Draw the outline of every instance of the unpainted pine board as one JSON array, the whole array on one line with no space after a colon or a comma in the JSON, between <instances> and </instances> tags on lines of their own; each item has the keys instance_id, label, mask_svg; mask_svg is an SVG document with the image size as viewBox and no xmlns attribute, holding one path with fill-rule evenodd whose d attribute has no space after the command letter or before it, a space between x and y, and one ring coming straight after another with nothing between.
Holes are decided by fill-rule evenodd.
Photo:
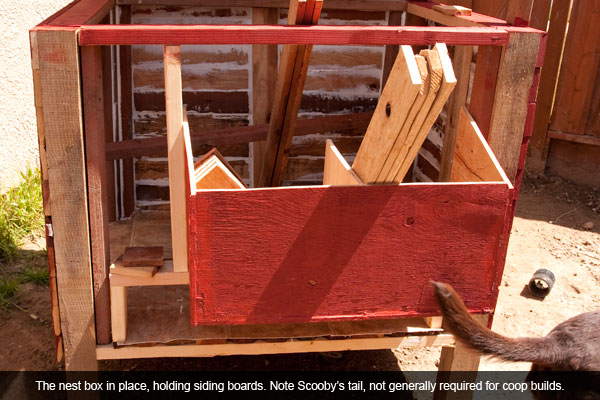
<instances>
[{"instance_id":1,"label":"unpainted pine board","mask_svg":"<svg viewBox=\"0 0 600 400\"><path fill-rule=\"evenodd\" d=\"M52 204L52 223L61 324L65 355L65 366L67 370L97 370L92 271L91 263L83 136L79 58L76 29L37 31L36 37L39 55L40 78L50 190L50 200Z\"/></svg>"},{"instance_id":2,"label":"unpainted pine board","mask_svg":"<svg viewBox=\"0 0 600 400\"><path fill-rule=\"evenodd\" d=\"M464 106L460 108L460 112L457 123L457 132L456 149L453 155L454 159L449 180L453 182L477 182L498 181L509 182L509 181L474 120Z\"/></svg>"},{"instance_id":3,"label":"unpainted pine board","mask_svg":"<svg viewBox=\"0 0 600 400\"><path fill-rule=\"evenodd\" d=\"M461 27L495 26L500 25L505 25L506 21L486 15L477 13L471 13L471 15L448 15L433 9L433 7L438 6L438 3L427 1L413 1L408 3L406 12L446 26Z\"/></svg>"},{"instance_id":4,"label":"unpainted pine board","mask_svg":"<svg viewBox=\"0 0 600 400\"><path fill-rule=\"evenodd\" d=\"M449 103L440 164L439 181L443 182L449 181L457 138L458 121L461 110L466 102L469 85L473 50L473 46L456 46L454 50L453 63L453 67L457 81L457 85L449 100Z\"/></svg>"},{"instance_id":5,"label":"unpainted pine board","mask_svg":"<svg viewBox=\"0 0 600 400\"><path fill-rule=\"evenodd\" d=\"M600 64L600 11L600 1L580 1L573 4L564 51L554 107L549 129L576 134L584 134L592 100L593 93Z\"/></svg>"},{"instance_id":6,"label":"unpainted pine board","mask_svg":"<svg viewBox=\"0 0 600 400\"><path fill-rule=\"evenodd\" d=\"M111 289L115 287L148 286L160 286L183 285L189 285L189 274L186 272L173 272L173 261L169 259L165 259L164 264L153 277L143 276L115 275L110 275Z\"/></svg>"},{"instance_id":7,"label":"unpainted pine board","mask_svg":"<svg viewBox=\"0 0 600 400\"><path fill-rule=\"evenodd\" d=\"M362 182L345 160L341 154L330 139L326 139L325 156L325 164L323 174L323 185L332 185L336 186L347 185L360 185Z\"/></svg>"},{"instance_id":8,"label":"unpainted pine board","mask_svg":"<svg viewBox=\"0 0 600 400\"><path fill-rule=\"evenodd\" d=\"M381 87L385 87L388 78L398 54L399 49L399 45L386 45L385 50L381 83ZM396 12L390 11L388 18L388 26L402 26L402 18L403 12Z\"/></svg>"},{"instance_id":9,"label":"unpainted pine board","mask_svg":"<svg viewBox=\"0 0 600 400\"><path fill-rule=\"evenodd\" d=\"M527 163L528 169L541 173L544 171L546 163L546 156L547 134L558 81L559 72L565 41L565 36L567 29L569 16L572 2L569 1L557 2L552 7L551 11L544 62L540 77L539 88L536 99L537 109L535 116L533 130L528 149L529 155Z\"/></svg>"},{"instance_id":10,"label":"unpainted pine board","mask_svg":"<svg viewBox=\"0 0 600 400\"><path fill-rule=\"evenodd\" d=\"M456 16L464 16L462 15L468 16L472 14L472 10L467 7L455 5L433 5L432 9L447 15Z\"/></svg>"},{"instance_id":11,"label":"unpainted pine board","mask_svg":"<svg viewBox=\"0 0 600 400\"><path fill-rule=\"evenodd\" d=\"M108 201L109 201L107 188L108 184L105 151L105 129L103 88L102 49L100 46L81 49L82 87L87 180L89 216L94 294L95 317L96 323L96 339L99 344L107 344L111 342L110 331L110 307L108 275L108 269L110 262L109 222Z\"/></svg>"},{"instance_id":12,"label":"unpainted pine board","mask_svg":"<svg viewBox=\"0 0 600 400\"><path fill-rule=\"evenodd\" d=\"M252 124L257 125L268 124L269 122L273 96L276 81L278 56L277 45L264 45L254 44L252 50ZM253 179L253 186L257 186L259 182L264 153L266 149L266 142L262 140L253 142L252 147ZM259 24L274 25L278 23L279 16L279 12L278 8L252 8L252 24Z\"/></svg>"},{"instance_id":13,"label":"unpainted pine board","mask_svg":"<svg viewBox=\"0 0 600 400\"><path fill-rule=\"evenodd\" d=\"M195 177L197 190L204 189L245 189L246 187L235 174L233 168L229 165L222 162L217 156L212 155L205 163L197 173Z\"/></svg>"},{"instance_id":14,"label":"unpainted pine board","mask_svg":"<svg viewBox=\"0 0 600 400\"><path fill-rule=\"evenodd\" d=\"M490 312L495 305L492 289L497 270L496 248L503 232L509 187L504 183L456 184L439 184L327 186L216 191L200 191L192 198L192 223L197 233L189 239L196 243L190 269L191 309L194 324L236 324L309 322L429 316L438 312L429 280L433 279L451 283L464 297L471 312ZM453 237L453 241L440 241L438 237Z\"/></svg>"},{"instance_id":15,"label":"unpainted pine board","mask_svg":"<svg viewBox=\"0 0 600 400\"><path fill-rule=\"evenodd\" d=\"M428 50L422 50L420 55L415 57L423 85L410 109L410 111L403 125L401 130L394 143L377 178L377 182L393 182L397 171L403 158L407 153L424 118L432 104L440 87L442 78L442 67L439 61L439 57L435 52Z\"/></svg>"},{"instance_id":16,"label":"unpainted pine board","mask_svg":"<svg viewBox=\"0 0 600 400\"><path fill-rule=\"evenodd\" d=\"M445 105L457 82L453 69L451 60L448 53L446 45L442 43L438 43L434 46L434 50L438 53L442 67L443 73L443 77L440 88L432 105L424 120L422 125L418 131L414 140L395 177L395 182L402 182L405 176L413 162L433 125Z\"/></svg>"},{"instance_id":17,"label":"unpainted pine board","mask_svg":"<svg viewBox=\"0 0 600 400\"><path fill-rule=\"evenodd\" d=\"M487 140L507 175L513 183L516 176L527 113L528 98L536 65L541 35L527 33L511 32L508 46L504 46L499 69L489 133Z\"/></svg>"},{"instance_id":18,"label":"unpainted pine board","mask_svg":"<svg viewBox=\"0 0 600 400\"><path fill-rule=\"evenodd\" d=\"M156 265L146 264L146 266L137 265L132 265L128 266L124 265L124 259L125 253L116 259L110 266L111 282L112 284L112 277L115 275L127 276L131 277L152 278L160 268ZM162 266L162 257L160 263ZM131 247L125 249L130 249Z\"/></svg>"},{"instance_id":19,"label":"unpainted pine board","mask_svg":"<svg viewBox=\"0 0 600 400\"><path fill-rule=\"evenodd\" d=\"M169 169L169 187L173 256L175 272L183 272L187 270L188 258L186 227L185 164L184 156L185 148L183 129L183 108L181 74L181 59L180 46L164 46L165 92L167 116L167 134Z\"/></svg>"},{"instance_id":20,"label":"unpainted pine board","mask_svg":"<svg viewBox=\"0 0 600 400\"><path fill-rule=\"evenodd\" d=\"M385 161L397 137L400 132L412 105L421 89L422 83L418 67L411 47L406 44L401 47L385 87L379 99L372 118L360 148L352 165L353 169L363 182L368 183L376 182Z\"/></svg>"},{"instance_id":21,"label":"unpainted pine board","mask_svg":"<svg viewBox=\"0 0 600 400\"><path fill-rule=\"evenodd\" d=\"M115 286L111 285L110 289L111 303L111 314L112 336L113 342L121 342L126 339L127 329L127 287L121 286Z\"/></svg>"}]
</instances>

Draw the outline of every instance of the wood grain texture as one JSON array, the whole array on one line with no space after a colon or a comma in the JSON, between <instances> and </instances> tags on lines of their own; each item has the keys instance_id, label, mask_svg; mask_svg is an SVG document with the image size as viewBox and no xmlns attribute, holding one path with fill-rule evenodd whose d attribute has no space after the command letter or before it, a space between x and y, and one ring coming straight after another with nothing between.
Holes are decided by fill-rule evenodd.
<instances>
[{"instance_id":1,"label":"wood grain texture","mask_svg":"<svg viewBox=\"0 0 600 400\"><path fill-rule=\"evenodd\" d=\"M423 85L419 69L411 47L403 44L400 49L386 85L380 98L360 148L352 165L353 169L363 182L368 183L376 182L388 156L410 112L412 106Z\"/></svg>"},{"instance_id":2,"label":"wood grain texture","mask_svg":"<svg viewBox=\"0 0 600 400\"><path fill-rule=\"evenodd\" d=\"M384 87L397 57L399 49L399 45L386 45L385 50L384 60L381 81L381 86ZM402 26L402 12L390 12L388 18L388 26Z\"/></svg>"},{"instance_id":3,"label":"wood grain texture","mask_svg":"<svg viewBox=\"0 0 600 400\"><path fill-rule=\"evenodd\" d=\"M95 370L97 366L95 352L96 343L95 336L94 307L86 186L81 101L80 73L76 30L63 30L59 31L40 31L36 33L39 52L40 77L49 180L56 263L56 274L65 357L66 370Z\"/></svg>"},{"instance_id":4,"label":"wood grain texture","mask_svg":"<svg viewBox=\"0 0 600 400\"><path fill-rule=\"evenodd\" d=\"M403 44L424 45L432 45L439 41L450 45L501 45L506 43L509 35L504 29L488 27L429 27L347 26L281 26L237 25L193 25L189 26L175 25L129 26L118 25L105 26L100 24L80 27L79 42L82 46L104 45L151 44L163 45L174 42L184 44L307 44L350 45L354 44L371 45Z\"/></svg>"},{"instance_id":5,"label":"wood grain texture","mask_svg":"<svg viewBox=\"0 0 600 400\"><path fill-rule=\"evenodd\" d=\"M458 125L458 121L461 110L466 103L470 79L473 50L473 46L456 46L454 50L453 63L453 67L457 81L457 85L449 100L446 124L444 135L440 164L439 181L444 182L450 180L450 174L452 170L452 166L457 137Z\"/></svg>"},{"instance_id":6,"label":"wood grain texture","mask_svg":"<svg viewBox=\"0 0 600 400\"><path fill-rule=\"evenodd\" d=\"M278 50L276 45L264 45L254 44L252 50L252 124L256 125L269 124L271 109L277 74ZM253 142L252 146L253 178L253 186L259 186L260 175L266 148L266 144L265 140ZM252 8L252 23L268 25L278 23L279 15L279 10L276 8Z\"/></svg>"},{"instance_id":7,"label":"wood grain texture","mask_svg":"<svg viewBox=\"0 0 600 400\"><path fill-rule=\"evenodd\" d=\"M448 53L445 43L435 43L434 51L438 52L443 72L443 77L440 88L432 105L415 137L415 139L395 176L394 182L399 183L403 181L417 154L437 118L445 105L457 82L453 69L451 60Z\"/></svg>"},{"instance_id":8,"label":"wood grain texture","mask_svg":"<svg viewBox=\"0 0 600 400\"><path fill-rule=\"evenodd\" d=\"M447 15L456 16L469 16L473 13L471 9L463 6L449 5L433 5L433 10L440 12Z\"/></svg>"},{"instance_id":9,"label":"wood grain texture","mask_svg":"<svg viewBox=\"0 0 600 400\"><path fill-rule=\"evenodd\" d=\"M435 279L450 282L465 299L470 311L488 312L494 308L496 298L490 294L497 270L503 267L496 262L496 249L502 232L509 190L505 183L473 185L452 184L283 188L236 191L200 191L192 198L190 222L195 228L190 269L191 313L194 324L238 324L300 322L351 319L367 319L433 315L438 312L428 280ZM439 241L438 237L454 237L454 241Z\"/></svg>"},{"instance_id":10,"label":"wood grain texture","mask_svg":"<svg viewBox=\"0 0 600 400\"><path fill-rule=\"evenodd\" d=\"M163 265L163 257L164 251L162 246L135 246L133 247L126 247L122 259L123 266L128 267L151 266L159 267Z\"/></svg>"},{"instance_id":11,"label":"wood grain texture","mask_svg":"<svg viewBox=\"0 0 600 400\"><path fill-rule=\"evenodd\" d=\"M344 185L360 185L362 182L345 160L341 154L330 139L327 138L325 150L325 162L323 174L323 185L343 186Z\"/></svg>"},{"instance_id":12,"label":"wood grain texture","mask_svg":"<svg viewBox=\"0 0 600 400\"><path fill-rule=\"evenodd\" d=\"M102 47L103 77L104 118L104 132L107 143L111 143L115 140L113 135L114 131L113 123L114 119L113 110L114 101L113 96L113 80L112 73L113 69L112 56L113 49L110 47ZM108 205L109 221L112 222L116 220L117 216L117 211L115 173L115 163L111 161L106 163L107 190Z\"/></svg>"},{"instance_id":13,"label":"wood grain texture","mask_svg":"<svg viewBox=\"0 0 600 400\"><path fill-rule=\"evenodd\" d=\"M424 86L418 95L410 110L409 114L391 150L383 167L378 176L378 182L394 182L395 177L410 149L439 91L442 82L443 70L438 53L432 50L422 50L417 61Z\"/></svg>"},{"instance_id":14,"label":"wood grain texture","mask_svg":"<svg viewBox=\"0 0 600 400\"><path fill-rule=\"evenodd\" d=\"M183 130L183 112L180 46L164 46L165 90L167 120L167 134L169 169L169 184L171 219L171 226L175 272L183 272L187 269L188 257L186 226L185 167L185 156Z\"/></svg>"},{"instance_id":15,"label":"wood grain texture","mask_svg":"<svg viewBox=\"0 0 600 400\"><path fill-rule=\"evenodd\" d=\"M471 15L447 15L438 11L433 9L438 3L427 1L410 1L407 6L407 12L409 13L446 26L474 27L479 26L499 26L506 25L506 21L486 15L477 13L471 13Z\"/></svg>"},{"instance_id":16,"label":"wood grain texture","mask_svg":"<svg viewBox=\"0 0 600 400\"><path fill-rule=\"evenodd\" d=\"M112 338L114 342L121 342L126 339L127 329L127 288L123 286L115 286L111 285L110 291L111 303L111 314Z\"/></svg>"},{"instance_id":17,"label":"wood grain texture","mask_svg":"<svg viewBox=\"0 0 600 400\"><path fill-rule=\"evenodd\" d=\"M541 35L516 32L512 32L509 43L503 50L499 69L495 94L494 107L492 113L489 133L487 140L507 175L513 182L517 175L517 169L527 114L528 98L532 83L536 64Z\"/></svg>"},{"instance_id":18,"label":"wood grain texture","mask_svg":"<svg viewBox=\"0 0 600 400\"><path fill-rule=\"evenodd\" d=\"M64 26L73 26L87 24L99 24L115 5L115 0L80 0L69 5L44 21L41 25Z\"/></svg>"},{"instance_id":19,"label":"wood grain texture","mask_svg":"<svg viewBox=\"0 0 600 400\"><path fill-rule=\"evenodd\" d=\"M405 11L407 2L402 0L381 0L377 1L367 0L329 0L325 5L325 9L342 10L381 11ZM247 0L203 0L202 4L208 7L217 7L221 8L234 7L259 7L286 8L290 4L289 0L254 0L250 2ZM198 0L117 0L117 4L144 5L188 6L198 5Z\"/></svg>"},{"instance_id":20,"label":"wood grain texture","mask_svg":"<svg viewBox=\"0 0 600 400\"><path fill-rule=\"evenodd\" d=\"M111 342L110 331L110 300L108 278L108 269L110 262L110 248L108 225L109 221L107 188L108 184L105 151L105 129L103 89L102 54L101 46L81 49L82 86L83 106L84 117L88 199L91 247L96 328L96 338L98 344L107 344Z\"/></svg>"},{"instance_id":21,"label":"wood grain texture","mask_svg":"<svg viewBox=\"0 0 600 400\"><path fill-rule=\"evenodd\" d=\"M509 181L492 151L486 141L473 118L464 107L461 107L457 123L457 135L456 150L453 155L454 159L450 176L451 182L481 182L498 181L509 182Z\"/></svg>"},{"instance_id":22,"label":"wood grain texture","mask_svg":"<svg viewBox=\"0 0 600 400\"><path fill-rule=\"evenodd\" d=\"M494 101L499 66L503 48L491 46L479 46L477 53L469 107L469 111L475 119L485 137L488 137Z\"/></svg>"},{"instance_id":23,"label":"wood grain texture","mask_svg":"<svg viewBox=\"0 0 600 400\"><path fill-rule=\"evenodd\" d=\"M567 36L565 44L555 101L549 129L577 134L585 134L594 90L600 64L600 25L598 21L600 17L600 1L581 1L573 3Z\"/></svg>"}]
</instances>

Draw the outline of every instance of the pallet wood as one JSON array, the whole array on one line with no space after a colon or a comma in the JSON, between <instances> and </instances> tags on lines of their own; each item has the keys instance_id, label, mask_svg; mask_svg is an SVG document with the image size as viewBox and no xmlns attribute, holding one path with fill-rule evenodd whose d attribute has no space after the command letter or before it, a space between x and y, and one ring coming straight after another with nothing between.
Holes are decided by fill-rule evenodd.
<instances>
[{"instance_id":1,"label":"pallet wood","mask_svg":"<svg viewBox=\"0 0 600 400\"><path fill-rule=\"evenodd\" d=\"M288 155L294 133L297 116L301 103L303 90L313 45L287 45L282 47L281 60L275 90L275 97L271 112L271 117L259 183L259 186L280 186L283 182L287 165ZM296 0L291 0L288 18L288 25L317 25L320 16L323 0L306 0L305 10L300 9L303 3ZM297 16L293 11L292 6L296 4L299 8Z\"/></svg>"},{"instance_id":2,"label":"pallet wood","mask_svg":"<svg viewBox=\"0 0 600 400\"><path fill-rule=\"evenodd\" d=\"M414 45L433 45L437 42L443 42L449 45L487 45L500 46L508 42L508 32L501 28L483 27L428 27L424 29L420 27L358 26L290 26L224 25L220 26L208 25L179 26L175 25L138 26L113 25L109 26L90 25L79 28L79 44L83 46L104 45L150 44L163 45L175 42L182 44L309 44L350 45L354 44L373 45L381 45L410 43Z\"/></svg>"},{"instance_id":3,"label":"pallet wood","mask_svg":"<svg viewBox=\"0 0 600 400\"><path fill-rule=\"evenodd\" d=\"M59 298L61 324L65 356L65 366L67 370L92 370L97 368L95 349L96 345L95 334L91 264L83 137L82 116L79 78L80 74L76 29L44 30L32 32L38 47L40 78L49 182L51 186L50 199L53 205L52 216L52 227L55 247L57 284L60 289ZM56 98L62 99L57 103Z\"/></svg>"},{"instance_id":4,"label":"pallet wood","mask_svg":"<svg viewBox=\"0 0 600 400\"><path fill-rule=\"evenodd\" d=\"M363 182L368 183L376 182L379 175L384 166L386 160L385 155L389 154L416 98L422 88L423 84L418 66L411 47L403 44L400 49L389 78L376 107L373 116L352 166L353 169Z\"/></svg>"},{"instance_id":5,"label":"pallet wood","mask_svg":"<svg viewBox=\"0 0 600 400\"><path fill-rule=\"evenodd\" d=\"M524 129L527 116L528 95L533 81L533 73L536 65L541 35L516 32L512 32L509 41L509 45L503 48L502 57L499 68L495 96L495 100L491 118L489 134L487 140L511 182L515 182L523 137L522 133Z\"/></svg>"},{"instance_id":6,"label":"pallet wood","mask_svg":"<svg viewBox=\"0 0 600 400\"><path fill-rule=\"evenodd\" d=\"M126 247L123 254L122 263L124 267L133 267L152 266L159 267L163 265L163 246L136 246L134 247Z\"/></svg>"},{"instance_id":7,"label":"pallet wood","mask_svg":"<svg viewBox=\"0 0 600 400\"><path fill-rule=\"evenodd\" d=\"M371 186L338 186L216 191L198 191L190 201L190 225L196 227L190 241L198 244L191 259L190 270L191 309L194 324L236 324L275 323L426 316L438 313L429 282L430 278L446 281L469 293L467 307L474 312L488 312L493 308L492 285L497 285L497 275L488 271L502 267L495 259L497 253L489 251L500 238L511 189L504 183L446 185L418 184ZM433 239L440 235L457 238L447 245ZM411 280L411 285L399 292L399 278ZM412 255L409 261L405 256L409 248ZM232 233L240 240L231 241Z\"/></svg>"},{"instance_id":8,"label":"pallet wood","mask_svg":"<svg viewBox=\"0 0 600 400\"><path fill-rule=\"evenodd\" d=\"M472 182L499 181L510 182L482 134L473 118L464 107L461 107L459 117L457 123L457 143L449 181L454 182Z\"/></svg>"},{"instance_id":9,"label":"pallet wood","mask_svg":"<svg viewBox=\"0 0 600 400\"><path fill-rule=\"evenodd\" d=\"M429 111L424 120L422 125L417 134L414 142L411 146L398 171L395 178L394 182L402 182L414 159L417 155L419 150L431 128L445 105L448 98L456 85L457 81L453 70L452 63L445 44L441 43L437 43L433 48L439 55L443 73L443 77L440 89Z\"/></svg>"},{"instance_id":10,"label":"pallet wood","mask_svg":"<svg viewBox=\"0 0 600 400\"><path fill-rule=\"evenodd\" d=\"M440 163L439 181L444 182L449 181L455 149L458 130L458 121L461 109L466 103L470 79L471 65L473 50L473 46L456 46L454 50L453 67L457 81L457 85L449 100L445 132L444 133L443 145Z\"/></svg>"},{"instance_id":11,"label":"pallet wood","mask_svg":"<svg viewBox=\"0 0 600 400\"><path fill-rule=\"evenodd\" d=\"M298 119L296 127L296 136L310 135L320 131L325 132L337 132L352 135L362 134L366 129L372 116L372 111L352 114L334 115L302 119ZM268 123L255 126L226 128L222 129L196 131L191 133L191 142L192 146L206 145L215 146L241 144L256 141L265 140L268 132ZM121 142L107 143L106 148L106 160L111 160L134 157L147 156L156 156L163 157L167 156L167 137L154 137L156 138L135 139Z\"/></svg>"},{"instance_id":12,"label":"pallet wood","mask_svg":"<svg viewBox=\"0 0 600 400\"><path fill-rule=\"evenodd\" d=\"M275 88L278 58L278 50L276 45L264 45L254 44L252 50L252 125L260 125L269 123L273 95ZM266 148L266 141L262 140L253 142L252 146L253 168L253 186L259 186L260 174ZM274 25L278 23L279 17L279 12L278 8L260 8L256 7L252 9L252 23L259 25Z\"/></svg>"},{"instance_id":13,"label":"pallet wood","mask_svg":"<svg viewBox=\"0 0 600 400\"><path fill-rule=\"evenodd\" d=\"M108 224L109 220L107 188L108 184L105 154L105 138L102 59L102 50L100 46L81 49L82 87L87 177L89 216L94 295L94 302L96 326L96 339L99 344L107 344L111 342L110 331L110 317L108 271L110 261Z\"/></svg>"},{"instance_id":14,"label":"pallet wood","mask_svg":"<svg viewBox=\"0 0 600 400\"><path fill-rule=\"evenodd\" d=\"M183 272L187 270L188 260L186 233L186 215L185 211L186 205L185 190L184 161L183 109L181 73L181 59L180 46L164 46L165 90L167 117L167 134L169 166L169 184L171 219L171 226L173 241L173 257L175 272Z\"/></svg>"},{"instance_id":15,"label":"pallet wood","mask_svg":"<svg viewBox=\"0 0 600 400\"><path fill-rule=\"evenodd\" d=\"M330 139L326 139L325 162L323 176L323 185L333 185L337 186L348 185L357 185L364 184L348 164Z\"/></svg>"},{"instance_id":16,"label":"pallet wood","mask_svg":"<svg viewBox=\"0 0 600 400\"><path fill-rule=\"evenodd\" d=\"M422 79L424 78L424 87L420 92L411 108L408 116L402 127L402 129L397 137L384 165L378 176L377 182L394 182L396 175L414 140L433 103L441 85L443 71L439 56L434 50L421 50L421 58L417 58ZM422 70L424 65L425 71Z\"/></svg>"}]
</instances>

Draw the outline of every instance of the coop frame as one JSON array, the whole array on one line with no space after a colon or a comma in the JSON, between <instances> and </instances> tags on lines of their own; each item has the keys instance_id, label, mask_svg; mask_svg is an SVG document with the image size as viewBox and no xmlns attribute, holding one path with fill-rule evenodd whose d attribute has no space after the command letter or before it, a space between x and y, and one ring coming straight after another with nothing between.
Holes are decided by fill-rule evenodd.
<instances>
[{"instance_id":1,"label":"coop frame","mask_svg":"<svg viewBox=\"0 0 600 400\"><path fill-rule=\"evenodd\" d=\"M469 65L473 46L479 46L472 92L470 111L514 185L506 220L502 251L505 255L517 197L522 178L527 146L532 129L539 72L543 61L545 33L528 27L510 25L501 20L475 13L470 16L450 16L431 11L431 3L419 1L326 1L325 7L364 10L382 10L398 14L403 12L427 19L443 26L312 26L308 27L255 25L241 26L145 26L99 25L115 7L127 7L131 5L193 5L198 6L287 8L287 2L280 0L251 1L243 0L214 1L210 0L80 0L72 3L30 31L32 62L46 223L54 324L58 352L64 351L66 370L96 370L98 359L147 357L208 356L223 354L255 354L395 347L401 345L452 344L450 335L439 335L436 340L427 337L352 339L330 342L314 341L309 345L297 342L148 347L142 352L135 347L114 348L110 343L110 330L96 331L109 320L108 248L105 182L106 149L102 104L102 54L100 46L144 44L307 44L432 45L437 41L467 49L462 66ZM464 87L464 94L458 95L449 109L449 126L454 124L467 95ZM441 169L447 170L451 164L453 144L448 134L449 142L445 143ZM455 353L439 365L448 368L459 361ZM245 139L252 141L265 137L249 129ZM467 365L476 368L478 358L469 354ZM490 323L493 312L481 315L481 319Z\"/></svg>"}]
</instances>

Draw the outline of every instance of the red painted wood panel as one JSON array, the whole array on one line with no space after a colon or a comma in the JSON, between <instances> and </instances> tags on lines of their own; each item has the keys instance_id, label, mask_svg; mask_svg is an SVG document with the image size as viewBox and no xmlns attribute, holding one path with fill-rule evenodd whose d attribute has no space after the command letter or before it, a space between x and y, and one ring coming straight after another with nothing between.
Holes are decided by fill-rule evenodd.
<instances>
[{"instance_id":1,"label":"red painted wood panel","mask_svg":"<svg viewBox=\"0 0 600 400\"><path fill-rule=\"evenodd\" d=\"M436 314L437 308L429 282L433 279L451 283L465 299L469 310L480 312L493 310L497 299L496 278L502 274L503 262L499 252L510 191L505 184L411 184L399 186L311 187L199 192L189 201L190 251L191 312L193 324L249 324L387 318Z\"/></svg>"},{"instance_id":2,"label":"red painted wood panel","mask_svg":"<svg viewBox=\"0 0 600 400\"><path fill-rule=\"evenodd\" d=\"M508 32L501 28L475 27L425 27L355 26L283 26L261 25L133 25L129 26L119 25L90 25L81 27L79 37L80 45L174 44L311 44L348 45L353 44L374 45L397 44L432 45L438 42L444 42L448 45L502 45L508 42Z\"/></svg>"}]
</instances>

